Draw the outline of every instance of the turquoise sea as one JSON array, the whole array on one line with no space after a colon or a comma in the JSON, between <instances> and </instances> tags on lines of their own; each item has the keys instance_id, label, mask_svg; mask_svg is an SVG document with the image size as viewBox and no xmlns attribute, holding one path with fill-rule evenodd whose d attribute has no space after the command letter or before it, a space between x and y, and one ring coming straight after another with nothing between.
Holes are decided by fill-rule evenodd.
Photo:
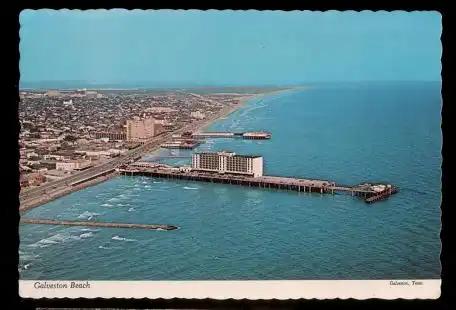
<instances>
[{"instance_id":1,"label":"turquoise sea","mask_svg":"<svg viewBox=\"0 0 456 310\"><path fill-rule=\"evenodd\" d=\"M147 230L63 227L25 224L20 226L20 279L133 280L352 279L440 279L440 270L441 132L441 82L317 84L311 89L286 92L255 99L225 119L212 125L210 130L243 131L268 130L274 135L269 141L211 139L200 150L229 150L241 153L263 154L265 164L265 174L325 179L348 185L364 182L390 182L400 187L401 191L386 201L370 205L346 195L323 195L248 188L225 185L134 177L120 177L62 198L30 211L25 217L169 224L180 226L178 231L151 231ZM174 164L188 164L189 160L174 160Z\"/></svg>"}]
</instances>

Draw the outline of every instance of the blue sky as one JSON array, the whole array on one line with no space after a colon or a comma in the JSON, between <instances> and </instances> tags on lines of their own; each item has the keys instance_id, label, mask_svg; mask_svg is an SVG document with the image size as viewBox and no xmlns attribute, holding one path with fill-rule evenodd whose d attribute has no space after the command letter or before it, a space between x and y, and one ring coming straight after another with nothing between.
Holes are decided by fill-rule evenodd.
<instances>
[{"instance_id":1,"label":"blue sky","mask_svg":"<svg viewBox=\"0 0 456 310\"><path fill-rule=\"evenodd\" d=\"M436 12L329 12L231 11L173 11L169 10L151 11L102 10L82 11L25 10L20 15L21 28L20 59L21 82L58 81L83 81L100 84L145 82L150 83L180 83L222 85L297 85L309 82L358 81L399 81L404 80L441 81L441 15Z\"/></svg>"}]
</instances>

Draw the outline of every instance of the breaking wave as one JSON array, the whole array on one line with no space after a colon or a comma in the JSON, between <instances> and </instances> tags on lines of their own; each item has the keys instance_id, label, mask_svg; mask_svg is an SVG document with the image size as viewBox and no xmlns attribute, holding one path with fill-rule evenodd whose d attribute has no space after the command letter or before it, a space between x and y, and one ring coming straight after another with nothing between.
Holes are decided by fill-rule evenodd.
<instances>
[{"instance_id":1,"label":"breaking wave","mask_svg":"<svg viewBox=\"0 0 456 310\"><path fill-rule=\"evenodd\" d=\"M89 233L84 233L80 235L79 236L80 239L84 239L89 238L93 236L93 232L87 232Z\"/></svg>"},{"instance_id":2,"label":"breaking wave","mask_svg":"<svg viewBox=\"0 0 456 310\"><path fill-rule=\"evenodd\" d=\"M200 188L193 187L189 187L185 186L187 187L183 187L183 189L190 190L197 190Z\"/></svg>"},{"instance_id":3,"label":"breaking wave","mask_svg":"<svg viewBox=\"0 0 456 310\"><path fill-rule=\"evenodd\" d=\"M32 260L39 257L39 255L35 255L29 254L19 253L20 257L21 260L28 261Z\"/></svg>"},{"instance_id":4,"label":"breaking wave","mask_svg":"<svg viewBox=\"0 0 456 310\"><path fill-rule=\"evenodd\" d=\"M82 218L90 220L94 217L99 216L100 214L93 212L86 211L84 212L78 216L78 218Z\"/></svg>"},{"instance_id":5,"label":"breaking wave","mask_svg":"<svg viewBox=\"0 0 456 310\"><path fill-rule=\"evenodd\" d=\"M79 230L89 232L96 232L100 230L88 228L83 228Z\"/></svg>"},{"instance_id":6,"label":"breaking wave","mask_svg":"<svg viewBox=\"0 0 456 310\"><path fill-rule=\"evenodd\" d=\"M49 247L47 246L63 243L65 243L69 241L78 239L80 238L75 236L69 235L57 234L48 238L42 239L39 241L35 243L29 245L29 247L34 248L38 248L36 247L42 248Z\"/></svg>"},{"instance_id":7,"label":"breaking wave","mask_svg":"<svg viewBox=\"0 0 456 310\"><path fill-rule=\"evenodd\" d=\"M105 250L112 249L122 249L122 247L118 246L111 246L108 244L104 245L101 245L97 248L102 249L107 249Z\"/></svg>"},{"instance_id":8,"label":"breaking wave","mask_svg":"<svg viewBox=\"0 0 456 310\"><path fill-rule=\"evenodd\" d=\"M115 235L117 236L112 237L112 240L121 241L125 241L130 242L137 241L134 239L130 239L122 237Z\"/></svg>"},{"instance_id":9,"label":"breaking wave","mask_svg":"<svg viewBox=\"0 0 456 310\"><path fill-rule=\"evenodd\" d=\"M21 271L26 270L28 269L31 264L32 266L32 263L28 263L26 264L21 267L23 268L19 267L19 272L23 272Z\"/></svg>"}]
</instances>

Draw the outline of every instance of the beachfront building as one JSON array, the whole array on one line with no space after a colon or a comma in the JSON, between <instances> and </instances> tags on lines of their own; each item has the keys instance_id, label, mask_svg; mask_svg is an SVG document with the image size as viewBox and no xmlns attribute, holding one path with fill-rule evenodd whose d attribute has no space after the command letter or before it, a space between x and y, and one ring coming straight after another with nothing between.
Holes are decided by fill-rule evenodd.
<instances>
[{"instance_id":1,"label":"beachfront building","mask_svg":"<svg viewBox=\"0 0 456 310\"><path fill-rule=\"evenodd\" d=\"M154 118L145 118L147 119L135 120L128 120L126 123L126 137L127 141L132 142L130 141L137 142L144 142L153 137L163 132L163 125L156 122Z\"/></svg>"},{"instance_id":2,"label":"beachfront building","mask_svg":"<svg viewBox=\"0 0 456 310\"><path fill-rule=\"evenodd\" d=\"M263 175L263 157L254 155L238 155L233 152L219 152L215 153L197 153L192 156L192 170L233 174L239 174L248 176L259 177Z\"/></svg>"}]
</instances>

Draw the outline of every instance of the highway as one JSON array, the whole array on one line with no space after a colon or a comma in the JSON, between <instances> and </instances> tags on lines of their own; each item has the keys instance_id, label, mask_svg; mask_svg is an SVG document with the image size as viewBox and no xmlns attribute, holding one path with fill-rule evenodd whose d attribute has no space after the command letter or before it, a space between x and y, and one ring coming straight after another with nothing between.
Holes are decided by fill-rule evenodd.
<instances>
[{"instance_id":1,"label":"highway","mask_svg":"<svg viewBox=\"0 0 456 310\"><path fill-rule=\"evenodd\" d=\"M73 174L62 179L48 182L38 187L23 190L19 196L21 204L27 201L35 199L41 195L49 194L51 192L57 191L63 187L67 187L73 182L82 180L111 169L114 169L133 160L139 156L143 156L149 152L159 148L162 143L171 138L173 134L179 134L185 131L192 131L197 128L206 124L209 120L202 120L186 126L173 132L167 132L159 136L153 138L148 142L116 158L110 160L104 163Z\"/></svg>"}]
</instances>

